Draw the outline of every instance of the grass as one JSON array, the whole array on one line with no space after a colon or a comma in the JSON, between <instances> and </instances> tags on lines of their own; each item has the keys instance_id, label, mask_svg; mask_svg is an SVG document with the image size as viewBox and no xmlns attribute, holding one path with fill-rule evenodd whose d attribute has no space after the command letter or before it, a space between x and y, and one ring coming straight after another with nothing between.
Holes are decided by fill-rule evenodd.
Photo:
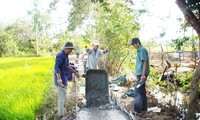
<instances>
[{"instance_id":1,"label":"grass","mask_svg":"<svg viewBox=\"0 0 200 120\"><path fill-rule=\"evenodd\" d=\"M53 76L52 72L54 61L55 60L51 57L31 57L27 58L0 58L0 85L1 83L0 92L0 119L3 120L34 120L37 112L42 104L44 99L44 95L50 90L51 86L53 83Z\"/></svg>"}]
</instances>

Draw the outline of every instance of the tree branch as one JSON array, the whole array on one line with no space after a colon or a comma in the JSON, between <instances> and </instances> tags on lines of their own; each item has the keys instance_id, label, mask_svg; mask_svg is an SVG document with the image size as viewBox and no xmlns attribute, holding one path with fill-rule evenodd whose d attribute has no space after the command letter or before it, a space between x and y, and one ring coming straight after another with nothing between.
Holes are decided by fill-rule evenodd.
<instances>
[{"instance_id":1,"label":"tree branch","mask_svg":"<svg viewBox=\"0 0 200 120\"><path fill-rule=\"evenodd\" d=\"M197 102L198 96L198 88L200 76L200 65L199 63L196 69L195 74L193 76L190 88L190 100L187 114L185 120L195 120L196 118L195 119L196 115L195 117L196 107L198 106ZM178 5L182 12L184 16L188 23L192 24L191 25L196 31L200 39L200 22L199 20L190 9L187 4L186 1L187 0L176 0L177 5ZM200 45L200 42L199 43Z\"/></svg>"},{"instance_id":2,"label":"tree branch","mask_svg":"<svg viewBox=\"0 0 200 120\"><path fill-rule=\"evenodd\" d=\"M181 10L182 11L185 18L188 22L188 23L192 24L191 25L196 31L199 37L200 37L200 21L199 20L194 14L188 7L185 1L186 0L176 0L176 2L178 6Z\"/></svg>"}]
</instances>

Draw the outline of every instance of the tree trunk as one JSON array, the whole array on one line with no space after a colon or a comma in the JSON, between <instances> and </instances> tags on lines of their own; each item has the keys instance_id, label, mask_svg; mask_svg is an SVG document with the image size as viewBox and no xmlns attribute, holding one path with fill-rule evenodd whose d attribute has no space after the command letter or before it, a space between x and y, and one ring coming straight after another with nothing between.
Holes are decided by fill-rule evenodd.
<instances>
[{"instance_id":1,"label":"tree trunk","mask_svg":"<svg viewBox=\"0 0 200 120\"><path fill-rule=\"evenodd\" d=\"M188 23L190 23L190 25L194 28L200 38L200 21L193 13L188 7L186 3L185 4L185 0L176 0L176 2L178 6L181 10L184 16Z\"/></svg>"},{"instance_id":2,"label":"tree trunk","mask_svg":"<svg viewBox=\"0 0 200 120\"><path fill-rule=\"evenodd\" d=\"M192 79L192 82L190 88L190 100L188 110L188 112L186 116L185 120L195 120L195 113L197 109L196 107L198 106L197 99L198 101L198 90L200 75L200 64L198 64L198 65ZM193 28L194 28L197 33L200 39L200 22L199 20L188 7L185 1L186 0L176 0L176 2L179 7L184 15L184 16L188 23L190 23Z\"/></svg>"},{"instance_id":3,"label":"tree trunk","mask_svg":"<svg viewBox=\"0 0 200 120\"><path fill-rule=\"evenodd\" d=\"M192 82L190 88L190 100L188 110L188 112L186 116L185 120L196 120L195 116L195 112L197 112L198 102L198 90L200 75L200 64L198 64L198 65L192 79Z\"/></svg>"}]
</instances>

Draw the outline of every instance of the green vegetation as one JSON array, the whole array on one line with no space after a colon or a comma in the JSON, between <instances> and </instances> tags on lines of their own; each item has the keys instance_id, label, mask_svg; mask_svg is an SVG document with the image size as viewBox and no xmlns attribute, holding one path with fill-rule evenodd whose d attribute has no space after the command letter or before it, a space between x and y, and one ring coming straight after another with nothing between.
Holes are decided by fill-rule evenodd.
<instances>
[{"instance_id":1,"label":"green vegetation","mask_svg":"<svg viewBox=\"0 0 200 120\"><path fill-rule=\"evenodd\" d=\"M35 119L36 112L39 110L41 105L42 105L44 98L44 93L45 95L48 91L52 83L53 79L52 73L53 63L53 58L51 57L32 57L28 58L1 58L0 61L0 84L1 82L0 92L1 96L0 97L0 119L3 120L31 120Z\"/></svg>"},{"instance_id":2,"label":"green vegetation","mask_svg":"<svg viewBox=\"0 0 200 120\"><path fill-rule=\"evenodd\" d=\"M177 80L176 83L177 81L178 90L179 90L184 93L185 92L187 92L190 88L191 83L194 72L194 71L190 72L180 73L175 74L175 76ZM149 77L150 81L149 79L148 85L152 87L159 84L161 86L166 87L167 85L167 84L166 80L160 81L159 83L159 78L161 77L162 73L162 71L160 71L155 68L151 67L151 71ZM170 92L171 90L171 92L175 91L175 84L171 84L171 87L170 85L167 91ZM200 89L199 90L200 92Z\"/></svg>"},{"instance_id":3,"label":"green vegetation","mask_svg":"<svg viewBox=\"0 0 200 120\"><path fill-rule=\"evenodd\" d=\"M194 72L193 70L192 72L188 72L181 74L177 74L176 76L180 81L180 86L183 86L178 89L182 92L187 92L190 88L192 79Z\"/></svg>"},{"instance_id":4,"label":"green vegetation","mask_svg":"<svg viewBox=\"0 0 200 120\"><path fill-rule=\"evenodd\" d=\"M100 8L101 14L102 14L100 18L97 22L97 35L100 40L107 46L104 47L108 47L111 51L108 56L108 69L111 74L116 73L118 74L122 68L124 68L127 66L123 66L124 64L129 65L127 61L129 61L133 59L130 54L132 49L130 45L130 40L131 40L133 36L138 36L138 32L140 27L136 20L137 20L137 16L136 18L133 10L132 10L127 6L121 3L117 3L113 5L112 4L104 3Z\"/></svg>"}]
</instances>

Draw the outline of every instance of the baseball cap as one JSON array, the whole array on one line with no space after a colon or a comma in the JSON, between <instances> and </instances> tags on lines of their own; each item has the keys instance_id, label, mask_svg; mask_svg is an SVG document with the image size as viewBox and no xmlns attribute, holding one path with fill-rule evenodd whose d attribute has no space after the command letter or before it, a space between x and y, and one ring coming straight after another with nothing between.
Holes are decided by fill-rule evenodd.
<instances>
[{"instance_id":1,"label":"baseball cap","mask_svg":"<svg viewBox=\"0 0 200 120\"><path fill-rule=\"evenodd\" d=\"M136 42L140 43L140 42L139 38L134 38L131 40L131 44L129 45L133 45L138 43Z\"/></svg>"}]
</instances>

